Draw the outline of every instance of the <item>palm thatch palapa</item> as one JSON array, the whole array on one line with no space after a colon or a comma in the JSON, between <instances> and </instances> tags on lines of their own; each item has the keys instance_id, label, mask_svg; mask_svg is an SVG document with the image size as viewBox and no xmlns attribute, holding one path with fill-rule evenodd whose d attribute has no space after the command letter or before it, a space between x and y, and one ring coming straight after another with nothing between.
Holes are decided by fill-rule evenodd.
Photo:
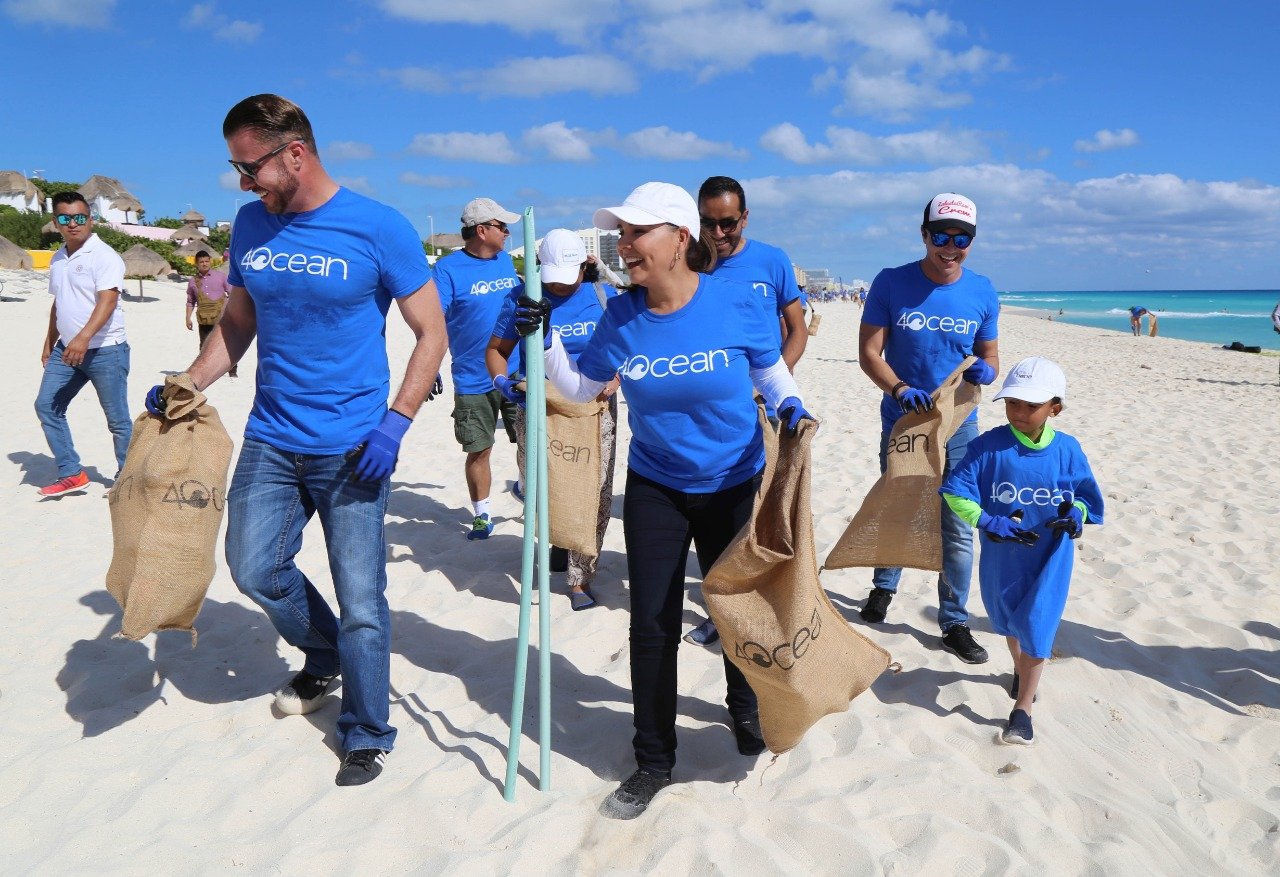
<instances>
[{"instance_id":1,"label":"palm thatch palapa","mask_svg":"<svg viewBox=\"0 0 1280 877\"><path fill-rule=\"evenodd\" d=\"M42 234L58 236L60 234L57 226L53 220L51 220L43 226L42 225L41 232Z\"/></svg>"},{"instance_id":2,"label":"palm thatch palapa","mask_svg":"<svg viewBox=\"0 0 1280 877\"><path fill-rule=\"evenodd\" d=\"M201 214L193 209L191 209L179 219L185 224L195 226L205 226L205 217Z\"/></svg>"},{"instance_id":3,"label":"palm thatch palapa","mask_svg":"<svg viewBox=\"0 0 1280 877\"><path fill-rule=\"evenodd\" d=\"M198 239L194 239L186 242L174 250L175 255L183 257L194 257L201 251L208 252L211 257L213 253L209 251L209 245L205 241Z\"/></svg>"},{"instance_id":4,"label":"palm thatch palapa","mask_svg":"<svg viewBox=\"0 0 1280 877\"><path fill-rule=\"evenodd\" d=\"M104 218L112 218L107 216L104 207L127 213L131 212L135 214L134 219L144 210L143 206L139 200L126 189L117 179L99 175L93 175L79 188L80 192L91 206L96 206Z\"/></svg>"},{"instance_id":5,"label":"palm thatch palapa","mask_svg":"<svg viewBox=\"0 0 1280 877\"><path fill-rule=\"evenodd\" d=\"M19 247L6 238L0 235L0 268L10 269L29 270L33 269L33 261L31 256L26 250Z\"/></svg>"},{"instance_id":6,"label":"palm thatch palapa","mask_svg":"<svg viewBox=\"0 0 1280 877\"><path fill-rule=\"evenodd\" d=\"M142 244L136 244L123 253L122 257L125 263L125 272L127 277L153 278L170 272L171 267L161 256Z\"/></svg>"},{"instance_id":7,"label":"palm thatch palapa","mask_svg":"<svg viewBox=\"0 0 1280 877\"><path fill-rule=\"evenodd\" d=\"M43 199L42 193L22 174L17 171L0 171L0 203L4 203L21 210L31 211L40 209Z\"/></svg>"},{"instance_id":8,"label":"palm thatch palapa","mask_svg":"<svg viewBox=\"0 0 1280 877\"><path fill-rule=\"evenodd\" d=\"M194 240L207 240L207 235L194 226L188 225L184 225L180 228L175 230L168 238L172 241L182 243L188 242Z\"/></svg>"}]
</instances>

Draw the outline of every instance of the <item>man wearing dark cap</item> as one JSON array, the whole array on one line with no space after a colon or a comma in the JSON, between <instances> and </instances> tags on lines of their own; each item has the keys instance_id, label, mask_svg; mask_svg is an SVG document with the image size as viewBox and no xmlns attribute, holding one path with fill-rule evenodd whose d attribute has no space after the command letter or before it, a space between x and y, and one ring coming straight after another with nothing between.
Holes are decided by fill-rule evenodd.
<instances>
[{"instance_id":1,"label":"man wearing dark cap","mask_svg":"<svg viewBox=\"0 0 1280 877\"><path fill-rule=\"evenodd\" d=\"M932 393L971 352L979 360L964 371L964 379L975 384L990 384L999 372L997 320L1000 304L990 280L963 267L976 233L977 211L973 201L956 193L942 193L926 204L920 230L926 253L921 260L881 271L873 282L865 304L859 335L859 362L863 371L885 393L881 405L882 429L879 464L884 472L889 435L897 419L907 412L932 409ZM943 648L968 663L984 663L988 652L976 643L969 628L966 604L972 571L973 551L971 528L944 504L941 513L943 567L938 580L939 614ZM901 576L901 568L876 568L872 588L860 616L871 624L883 622ZM962 459L969 443L978 435L976 410L948 441L944 477Z\"/></svg>"},{"instance_id":2,"label":"man wearing dark cap","mask_svg":"<svg viewBox=\"0 0 1280 877\"><path fill-rule=\"evenodd\" d=\"M465 474L474 515L467 537L471 541L487 539L493 530L489 498L492 480L490 458L499 414L511 443L517 442L514 424L518 416L518 407L495 389L485 361L485 353L504 301L522 284L505 246L510 226L522 217L505 209L490 198L475 198L465 206L460 222L464 247L440 259L435 265L435 275L448 331L455 405L453 413L455 438L466 453Z\"/></svg>"}]
</instances>

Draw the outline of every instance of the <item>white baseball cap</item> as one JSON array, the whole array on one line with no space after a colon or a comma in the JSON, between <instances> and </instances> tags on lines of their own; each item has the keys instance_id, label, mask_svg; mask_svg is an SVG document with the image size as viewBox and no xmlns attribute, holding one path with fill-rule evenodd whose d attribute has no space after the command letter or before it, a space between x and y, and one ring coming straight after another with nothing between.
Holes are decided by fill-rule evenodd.
<instances>
[{"instance_id":1,"label":"white baseball cap","mask_svg":"<svg viewBox=\"0 0 1280 877\"><path fill-rule=\"evenodd\" d=\"M935 196L924 209L924 225L930 232L942 232L949 228L959 228L964 232L972 236L976 235L977 227L977 208L972 200L962 195L954 193L942 193Z\"/></svg>"},{"instance_id":2,"label":"white baseball cap","mask_svg":"<svg viewBox=\"0 0 1280 877\"><path fill-rule=\"evenodd\" d=\"M494 200L487 198L476 198L466 204L462 214L461 221L462 227L470 227L494 220L498 220L509 225L521 221L521 215L506 210Z\"/></svg>"},{"instance_id":3,"label":"white baseball cap","mask_svg":"<svg viewBox=\"0 0 1280 877\"><path fill-rule=\"evenodd\" d=\"M633 190L621 206L596 210L593 219L594 226L603 230L616 230L620 221L636 225L652 225L667 223L687 229L694 240L700 237L700 220L695 200L686 190L673 184L661 182L648 182Z\"/></svg>"},{"instance_id":4,"label":"white baseball cap","mask_svg":"<svg viewBox=\"0 0 1280 877\"><path fill-rule=\"evenodd\" d=\"M1065 409L1066 395L1066 380L1064 372L1057 364L1043 357L1031 357L1018 362L1008 373L1001 389L993 399L1013 398L1038 405L1056 398L1060 400Z\"/></svg>"},{"instance_id":5,"label":"white baseball cap","mask_svg":"<svg viewBox=\"0 0 1280 877\"><path fill-rule=\"evenodd\" d=\"M537 254L542 282L572 284L578 279L580 268L587 258L584 242L577 234L569 230L561 228L550 231L538 246Z\"/></svg>"}]
</instances>

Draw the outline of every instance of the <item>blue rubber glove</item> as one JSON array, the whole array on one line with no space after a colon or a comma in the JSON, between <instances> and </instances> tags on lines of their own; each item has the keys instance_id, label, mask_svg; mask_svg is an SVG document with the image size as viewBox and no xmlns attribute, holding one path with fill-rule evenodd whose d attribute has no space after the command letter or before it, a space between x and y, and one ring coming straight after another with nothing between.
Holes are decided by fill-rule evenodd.
<instances>
[{"instance_id":1,"label":"blue rubber glove","mask_svg":"<svg viewBox=\"0 0 1280 877\"><path fill-rule=\"evenodd\" d=\"M967 382L977 385L987 385L993 382L997 374L995 369L982 359L978 359L962 372L962 378Z\"/></svg>"},{"instance_id":2,"label":"blue rubber glove","mask_svg":"<svg viewBox=\"0 0 1280 877\"><path fill-rule=\"evenodd\" d=\"M534 333L540 325L544 333L544 349L549 349L551 345L551 335L549 321L551 305L548 299L535 300L527 296L522 296L518 299L514 314L514 327L520 336L526 338Z\"/></svg>"},{"instance_id":3,"label":"blue rubber glove","mask_svg":"<svg viewBox=\"0 0 1280 877\"><path fill-rule=\"evenodd\" d=\"M991 541L1000 542L1014 542L1028 546L1034 545L1038 541L1039 535L1032 531L1022 529L1019 521L1014 517L996 516L983 512L978 521L978 528L985 532Z\"/></svg>"},{"instance_id":4,"label":"blue rubber glove","mask_svg":"<svg viewBox=\"0 0 1280 877\"><path fill-rule=\"evenodd\" d=\"M431 389L428 393L426 399L427 401L431 401L444 392L444 385L442 375L438 373L435 381Z\"/></svg>"},{"instance_id":5,"label":"blue rubber glove","mask_svg":"<svg viewBox=\"0 0 1280 877\"><path fill-rule=\"evenodd\" d=\"M355 474L358 479L364 481L376 481L388 477L395 469L401 442L412 421L397 411L388 410L381 424L366 436L363 443L364 449L356 465Z\"/></svg>"},{"instance_id":6,"label":"blue rubber glove","mask_svg":"<svg viewBox=\"0 0 1280 877\"><path fill-rule=\"evenodd\" d=\"M526 407L526 393L517 386L519 381L506 376L500 375L493 378L493 384L507 400L516 404L522 409Z\"/></svg>"},{"instance_id":7,"label":"blue rubber glove","mask_svg":"<svg viewBox=\"0 0 1280 877\"><path fill-rule=\"evenodd\" d=\"M1080 508L1071 503L1064 502L1059 506L1057 518L1049 521L1046 525L1050 530L1056 533L1065 533L1072 539L1077 539L1082 535L1084 524L1084 515Z\"/></svg>"},{"instance_id":8,"label":"blue rubber glove","mask_svg":"<svg viewBox=\"0 0 1280 877\"><path fill-rule=\"evenodd\" d=\"M779 419L785 423L785 429L788 434L794 435L797 431L800 421L806 419L816 421L812 414L807 411L798 397L790 396L781 401L778 407Z\"/></svg>"},{"instance_id":9,"label":"blue rubber glove","mask_svg":"<svg viewBox=\"0 0 1280 877\"><path fill-rule=\"evenodd\" d=\"M167 402L163 399L162 394L164 389L163 385L155 385L148 391L145 401L145 406L148 412L153 415L158 417L163 416L167 406Z\"/></svg>"},{"instance_id":10,"label":"blue rubber glove","mask_svg":"<svg viewBox=\"0 0 1280 877\"><path fill-rule=\"evenodd\" d=\"M902 390L896 398L904 413L923 413L933 410L935 404L930 394L917 388L907 387Z\"/></svg>"}]
</instances>

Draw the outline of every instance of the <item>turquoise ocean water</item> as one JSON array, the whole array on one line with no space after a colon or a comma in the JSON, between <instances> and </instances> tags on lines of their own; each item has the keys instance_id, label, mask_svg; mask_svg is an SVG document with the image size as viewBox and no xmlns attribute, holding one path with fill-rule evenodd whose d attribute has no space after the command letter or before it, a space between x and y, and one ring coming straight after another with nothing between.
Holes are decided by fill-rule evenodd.
<instances>
[{"instance_id":1,"label":"turquoise ocean water","mask_svg":"<svg viewBox=\"0 0 1280 877\"><path fill-rule=\"evenodd\" d=\"M1265 350L1280 350L1280 335L1273 331L1270 314L1280 296L1278 290L1197 290L1177 291L1151 290L1122 292L1107 291L1007 292L1000 294L1000 300L1010 306L1037 309L1053 314L1054 320L1129 333L1129 307L1142 306L1158 315L1159 336L1223 345L1238 340L1244 344L1261 346ZM1144 318L1143 329L1145 333L1147 322Z\"/></svg>"}]
</instances>

